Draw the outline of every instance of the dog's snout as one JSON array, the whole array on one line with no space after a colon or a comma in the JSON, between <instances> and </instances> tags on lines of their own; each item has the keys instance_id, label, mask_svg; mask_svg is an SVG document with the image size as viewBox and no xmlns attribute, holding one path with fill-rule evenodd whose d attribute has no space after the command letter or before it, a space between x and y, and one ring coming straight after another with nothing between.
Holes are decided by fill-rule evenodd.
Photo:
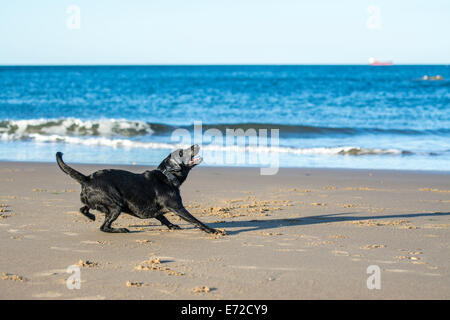
<instances>
[{"instance_id":1,"label":"dog's snout","mask_svg":"<svg viewBox=\"0 0 450 320\"><path fill-rule=\"evenodd\" d=\"M199 152L200 148L198 144L195 144L191 146L191 151L193 154L197 154Z\"/></svg>"}]
</instances>

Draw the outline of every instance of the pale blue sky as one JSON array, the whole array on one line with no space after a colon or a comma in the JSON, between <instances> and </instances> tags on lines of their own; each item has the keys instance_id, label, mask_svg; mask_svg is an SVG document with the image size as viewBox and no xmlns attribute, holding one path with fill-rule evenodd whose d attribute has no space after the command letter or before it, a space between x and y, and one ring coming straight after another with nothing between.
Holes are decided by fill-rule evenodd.
<instances>
[{"instance_id":1,"label":"pale blue sky","mask_svg":"<svg viewBox=\"0 0 450 320\"><path fill-rule=\"evenodd\" d=\"M392 60L398 64L450 64L450 0L410 0L406 1L326 0L304 1L292 0L54 0L13 0L0 3L0 65L17 64L366 64L370 56L385 60ZM81 21L80 29L72 30L65 26L70 14L66 12L70 5L79 5ZM371 4L379 8L381 19L377 20L367 11ZM375 19L379 29L369 29L367 23Z\"/></svg>"}]
</instances>

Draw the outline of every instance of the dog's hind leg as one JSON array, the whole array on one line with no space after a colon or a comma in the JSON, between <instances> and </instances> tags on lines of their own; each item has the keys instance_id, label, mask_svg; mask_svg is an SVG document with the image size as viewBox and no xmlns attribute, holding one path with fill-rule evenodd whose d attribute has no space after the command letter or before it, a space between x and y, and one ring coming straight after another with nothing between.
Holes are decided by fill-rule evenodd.
<instances>
[{"instance_id":1,"label":"dog's hind leg","mask_svg":"<svg viewBox=\"0 0 450 320\"><path fill-rule=\"evenodd\" d=\"M88 206L84 206L79 209L80 213L81 213L88 218L93 221L95 221L95 215L93 215L93 214L89 212L89 208Z\"/></svg>"},{"instance_id":2,"label":"dog's hind leg","mask_svg":"<svg viewBox=\"0 0 450 320\"><path fill-rule=\"evenodd\" d=\"M172 224L165 216L161 214L161 215L154 217L161 222L161 224L166 226L170 229L177 230L181 229L178 225Z\"/></svg>"},{"instance_id":3,"label":"dog's hind leg","mask_svg":"<svg viewBox=\"0 0 450 320\"><path fill-rule=\"evenodd\" d=\"M105 220L101 227L100 226L100 230L104 232L115 233L125 233L129 232L129 230L125 228L112 228L111 225L119 216L121 213L121 207L117 206L118 207L109 208L105 208Z\"/></svg>"},{"instance_id":4,"label":"dog's hind leg","mask_svg":"<svg viewBox=\"0 0 450 320\"><path fill-rule=\"evenodd\" d=\"M82 191L80 194L80 199L83 204L85 204L85 206L84 206L79 209L80 213L81 213L88 218L93 221L95 221L95 216L89 212L90 207L89 206L88 197L87 197L85 188L83 185L82 190Z\"/></svg>"}]
</instances>

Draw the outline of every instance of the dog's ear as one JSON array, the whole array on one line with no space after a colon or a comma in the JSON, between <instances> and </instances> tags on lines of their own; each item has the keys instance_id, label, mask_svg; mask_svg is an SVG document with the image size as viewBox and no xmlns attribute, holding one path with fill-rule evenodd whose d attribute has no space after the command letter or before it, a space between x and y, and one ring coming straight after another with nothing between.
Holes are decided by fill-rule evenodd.
<instances>
[{"instance_id":1,"label":"dog's ear","mask_svg":"<svg viewBox=\"0 0 450 320\"><path fill-rule=\"evenodd\" d=\"M174 158L170 157L170 159L169 159L166 167L170 170L168 171L181 171L182 168L181 167L180 163L176 160Z\"/></svg>"},{"instance_id":2,"label":"dog's ear","mask_svg":"<svg viewBox=\"0 0 450 320\"><path fill-rule=\"evenodd\" d=\"M172 159L172 153L171 153L159 164L158 169L160 170L175 171L180 170L179 166L176 162L176 161Z\"/></svg>"}]
</instances>

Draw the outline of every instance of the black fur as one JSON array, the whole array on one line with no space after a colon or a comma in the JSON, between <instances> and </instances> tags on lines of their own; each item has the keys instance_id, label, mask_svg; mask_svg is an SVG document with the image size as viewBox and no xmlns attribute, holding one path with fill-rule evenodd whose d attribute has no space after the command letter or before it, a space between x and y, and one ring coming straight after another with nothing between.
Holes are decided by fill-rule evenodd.
<instances>
[{"instance_id":1,"label":"black fur","mask_svg":"<svg viewBox=\"0 0 450 320\"><path fill-rule=\"evenodd\" d=\"M125 228L112 228L111 225L119 216L123 212L142 219L155 218L170 229L181 229L172 223L163 216L170 211L176 214L185 220L197 226L202 230L209 233L218 233L215 229L208 227L190 214L183 206L179 187L186 179L190 170L202 161L201 157L195 157L199 150L199 145L194 145L189 148L176 150L163 160L156 170L148 171L138 174L122 170L100 170L88 176L83 175L63 162L61 152L56 152L56 159L61 170L80 183L82 190L80 195L81 201L84 205L79 211L91 220L95 220L95 216L88 210L93 209L105 213L105 220L100 229L105 232L130 232Z\"/></svg>"}]
</instances>

